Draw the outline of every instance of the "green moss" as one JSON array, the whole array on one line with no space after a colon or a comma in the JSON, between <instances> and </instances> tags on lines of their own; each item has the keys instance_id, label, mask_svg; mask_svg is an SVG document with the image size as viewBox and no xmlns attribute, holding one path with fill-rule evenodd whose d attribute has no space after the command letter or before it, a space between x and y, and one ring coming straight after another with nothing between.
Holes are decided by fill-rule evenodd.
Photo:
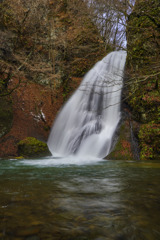
<instances>
[{"instance_id":1,"label":"green moss","mask_svg":"<svg viewBox=\"0 0 160 240\"><path fill-rule=\"evenodd\" d=\"M141 159L157 159L158 157L157 152L160 150L157 150L155 142L157 141L157 132L159 128L160 116L160 103L159 84L160 77L159 70L158 66L160 61L159 54L159 45L160 33L159 29L160 23L159 13L160 15L159 1L155 0L140 0L135 2L136 3L133 11L129 18L127 30L128 53L127 58L127 69L129 73L129 78L132 84L128 88L128 93L130 97L127 101L131 109L133 118L137 121L142 125L138 134L140 143L141 151Z\"/></svg>"},{"instance_id":2,"label":"green moss","mask_svg":"<svg viewBox=\"0 0 160 240\"><path fill-rule=\"evenodd\" d=\"M141 71L143 71L145 66L145 71L150 72L151 68L150 69L150 64L155 63L153 57L157 57L159 52L158 46L159 36L158 25L159 27L160 22L159 18L156 16L159 16L160 12L157 7L157 2L154 0L155 1L149 0L145 0L147 1L139 1L135 4L135 8L133 12L130 16L129 18L127 30L128 50L128 59L132 61L131 62L133 66L133 68L136 63L139 67L142 66ZM149 68L148 70L146 67L147 65Z\"/></svg>"},{"instance_id":3,"label":"green moss","mask_svg":"<svg viewBox=\"0 0 160 240\"><path fill-rule=\"evenodd\" d=\"M40 141L35 138L31 137L28 137L23 140L21 140L18 144L18 154L19 156L30 157L41 157L51 155L51 154L46 143Z\"/></svg>"},{"instance_id":4,"label":"green moss","mask_svg":"<svg viewBox=\"0 0 160 240\"><path fill-rule=\"evenodd\" d=\"M22 156L18 156L20 157L15 157L15 159L20 160L25 158Z\"/></svg>"},{"instance_id":5,"label":"green moss","mask_svg":"<svg viewBox=\"0 0 160 240\"><path fill-rule=\"evenodd\" d=\"M0 27L2 28L6 27L4 28L8 28L10 27L14 29L16 29L15 26L16 21L14 17L13 16L13 12L11 8L10 9L6 3L0 3L0 10L1 14L0 19L1 20L0 23Z\"/></svg>"},{"instance_id":6,"label":"green moss","mask_svg":"<svg viewBox=\"0 0 160 240\"><path fill-rule=\"evenodd\" d=\"M142 160L155 159L160 159L160 124L156 124L152 122L150 123L141 125L141 127L139 133L139 137L141 145L141 158Z\"/></svg>"},{"instance_id":7,"label":"green moss","mask_svg":"<svg viewBox=\"0 0 160 240\"><path fill-rule=\"evenodd\" d=\"M133 156L131 148L130 135L130 129L128 121L125 121L121 126L119 132L119 137L117 142L115 146L113 151L106 157L106 159L117 160L133 160Z\"/></svg>"}]
</instances>

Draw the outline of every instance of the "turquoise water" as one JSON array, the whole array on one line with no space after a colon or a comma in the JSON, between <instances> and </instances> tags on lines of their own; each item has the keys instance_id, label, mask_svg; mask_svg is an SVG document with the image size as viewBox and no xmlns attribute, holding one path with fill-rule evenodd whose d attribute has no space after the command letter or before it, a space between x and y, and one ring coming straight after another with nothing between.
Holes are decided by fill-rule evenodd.
<instances>
[{"instance_id":1,"label":"turquoise water","mask_svg":"<svg viewBox=\"0 0 160 240\"><path fill-rule=\"evenodd\" d=\"M28 240L87 240L160 240L160 163L146 162L103 161L91 160L86 159L87 164L85 164L85 160L80 162L76 160L60 159L42 159L38 160L0 160L0 239L8 240L12 239L19 240Z\"/></svg>"}]
</instances>

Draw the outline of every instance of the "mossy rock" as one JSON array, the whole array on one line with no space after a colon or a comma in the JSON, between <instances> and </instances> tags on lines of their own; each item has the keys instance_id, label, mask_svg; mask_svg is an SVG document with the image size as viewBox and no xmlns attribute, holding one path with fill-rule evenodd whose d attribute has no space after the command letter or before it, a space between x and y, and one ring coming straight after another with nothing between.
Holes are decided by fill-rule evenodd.
<instances>
[{"instance_id":1,"label":"mossy rock","mask_svg":"<svg viewBox=\"0 0 160 240\"><path fill-rule=\"evenodd\" d=\"M21 140L18 144L18 154L19 156L30 157L28 158L35 157L39 157L50 156L51 154L48 148L47 144L41 141L40 141L33 137L28 137L23 140Z\"/></svg>"},{"instance_id":2,"label":"mossy rock","mask_svg":"<svg viewBox=\"0 0 160 240\"><path fill-rule=\"evenodd\" d=\"M133 160L134 158L132 150L131 142L131 138L129 122L127 121L125 121L121 126L118 132L119 138L118 136L118 141L117 141L113 150L106 158L108 160Z\"/></svg>"}]
</instances>

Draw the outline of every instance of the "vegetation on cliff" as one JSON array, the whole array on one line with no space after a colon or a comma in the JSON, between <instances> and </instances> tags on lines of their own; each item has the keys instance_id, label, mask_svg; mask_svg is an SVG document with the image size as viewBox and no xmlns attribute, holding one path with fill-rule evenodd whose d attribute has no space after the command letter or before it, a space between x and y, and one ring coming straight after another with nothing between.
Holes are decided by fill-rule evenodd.
<instances>
[{"instance_id":1,"label":"vegetation on cliff","mask_svg":"<svg viewBox=\"0 0 160 240\"><path fill-rule=\"evenodd\" d=\"M104 45L96 27L88 17L86 5L84 2L77 3L74 1L58 1L38 0L33 3L33 1L18 1L7 0L0 3L0 10L1 14L0 21L0 37L1 47L0 51L1 63L0 61L1 69L1 82L0 80L1 88L0 95L3 96L13 91L15 87L18 87L22 80L20 76L24 75L29 80L42 84L50 86L53 90L62 85L68 85L73 76L83 76L94 63L105 54L104 49ZM18 83L11 86L11 80L15 75L18 76Z\"/></svg>"},{"instance_id":2,"label":"vegetation on cliff","mask_svg":"<svg viewBox=\"0 0 160 240\"><path fill-rule=\"evenodd\" d=\"M160 91L159 87L160 73L160 51L159 53L160 45L160 20L159 16L160 12L160 5L158 0L144 0L140 0L136 2L135 7L133 11L128 20L127 35L128 44L127 49L128 53L127 62L127 68L129 75L129 82L127 83L129 86L129 96L128 103L131 108L132 112L132 118L140 123L140 130L137 137L138 137L141 150L140 156L142 160L151 159L160 159Z\"/></svg>"},{"instance_id":3,"label":"vegetation on cliff","mask_svg":"<svg viewBox=\"0 0 160 240\"><path fill-rule=\"evenodd\" d=\"M97 27L91 22L86 5L83 1L78 2L73 0L67 1L50 1L46 0L26 1L5 0L0 2L0 97L3 101L0 101L1 117L0 131L1 136L5 134L0 140L1 148L1 156L13 155L17 155L17 141L31 136L46 140L51 126L57 112L63 103L79 84L83 75L101 58L105 55L105 50L103 41L98 32ZM10 100L12 104L8 104L7 95ZM6 103L8 107L3 107ZM8 117L9 112L11 116Z\"/></svg>"},{"instance_id":4,"label":"vegetation on cliff","mask_svg":"<svg viewBox=\"0 0 160 240\"><path fill-rule=\"evenodd\" d=\"M117 136L115 138L116 143L110 154L106 157L106 159L111 160L134 160L135 158L132 147L131 142L131 136L129 123L126 119L120 126L117 132Z\"/></svg>"}]
</instances>

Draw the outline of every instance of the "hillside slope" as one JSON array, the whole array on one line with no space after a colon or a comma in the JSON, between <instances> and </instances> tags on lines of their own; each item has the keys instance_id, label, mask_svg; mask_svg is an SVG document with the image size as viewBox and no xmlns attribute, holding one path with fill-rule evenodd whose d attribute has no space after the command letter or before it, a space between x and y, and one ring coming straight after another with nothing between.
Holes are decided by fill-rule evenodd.
<instances>
[{"instance_id":1,"label":"hillside slope","mask_svg":"<svg viewBox=\"0 0 160 240\"><path fill-rule=\"evenodd\" d=\"M36 2L30 1L25 2L23 1L8 0L0 2L0 78L0 157L17 155L17 144L20 140L30 136L35 137L43 141L47 140L53 121L58 111L64 102L79 84L84 74L100 59L105 55L104 45L102 40L98 33L97 29L88 17L86 5L82 2L78 3L74 1L58 1L37 0Z\"/></svg>"}]
</instances>

